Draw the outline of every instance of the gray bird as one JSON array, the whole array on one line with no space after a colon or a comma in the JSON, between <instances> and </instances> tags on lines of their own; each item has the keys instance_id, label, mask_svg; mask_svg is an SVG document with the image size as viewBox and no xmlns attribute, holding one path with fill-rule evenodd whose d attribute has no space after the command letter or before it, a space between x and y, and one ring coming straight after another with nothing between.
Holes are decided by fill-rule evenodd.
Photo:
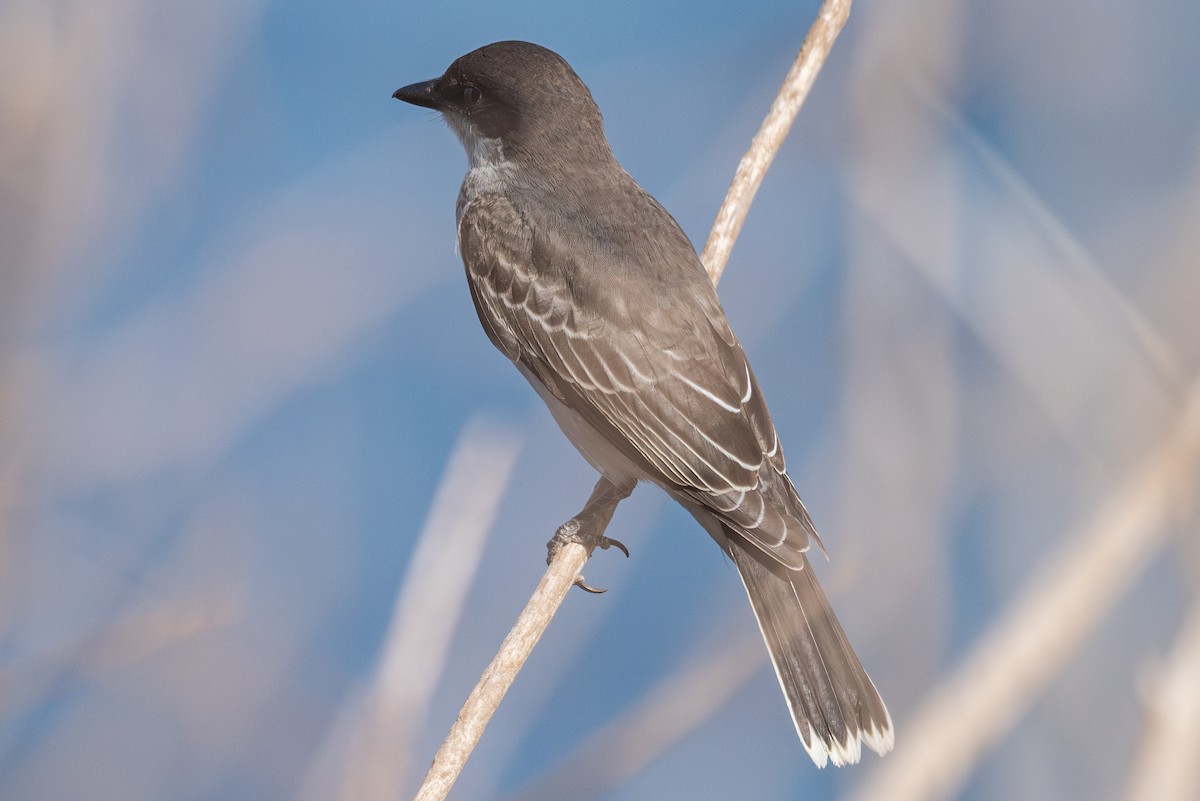
<instances>
[{"instance_id":1,"label":"gray bird","mask_svg":"<svg viewBox=\"0 0 1200 801\"><path fill-rule=\"evenodd\" d=\"M490 44L457 59L440 78L401 88L394 98L439 111L465 147L470 163L457 202L458 244L477 314L491 342L515 364L548 406L563 432L602 476L585 508L559 530L556 540L593 537L589 546L612 544L600 535L617 505L641 479L658 485L688 510L733 560L743 581L801 741L816 765L856 763L862 741L882 756L894 745L891 718L816 581L805 554L818 535L787 473L782 448L757 381L691 242L668 212L627 174L610 151L599 110L586 86L561 56L534 44L512 41Z\"/></svg>"}]
</instances>

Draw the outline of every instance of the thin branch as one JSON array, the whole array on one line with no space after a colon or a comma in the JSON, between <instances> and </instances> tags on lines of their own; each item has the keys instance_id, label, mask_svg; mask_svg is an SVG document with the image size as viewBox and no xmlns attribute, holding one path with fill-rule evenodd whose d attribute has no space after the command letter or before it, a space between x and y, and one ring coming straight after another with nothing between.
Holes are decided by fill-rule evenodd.
<instances>
[{"instance_id":1,"label":"thin branch","mask_svg":"<svg viewBox=\"0 0 1200 801\"><path fill-rule=\"evenodd\" d=\"M1167 539L1168 525L1182 504L1190 503L1197 463L1200 458L1200 381L1198 377L1191 385L1178 421L1159 445L1097 512L1088 527L1045 561L1028 588L986 634L955 673L944 682L907 727L905 745L875 771L856 797L860 801L928 801L952 796L982 752L997 741L1073 653Z\"/></svg>"},{"instance_id":2,"label":"thin branch","mask_svg":"<svg viewBox=\"0 0 1200 801\"><path fill-rule=\"evenodd\" d=\"M439 801L446 797L482 734L492 715L581 571L588 557L585 548L577 543L571 543L560 549L492 661L469 696L437 754L414 801Z\"/></svg>"},{"instance_id":3,"label":"thin branch","mask_svg":"<svg viewBox=\"0 0 1200 801\"><path fill-rule=\"evenodd\" d=\"M720 279L753 199L768 169L785 138L818 73L848 17L851 5L850 0L826 0L807 36L797 57L748 151L739 164L701 255L701 260L714 284Z\"/></svg>"},{"instance_id":4,"label":"thin branch","mask_svg":"<svg viewBox=\"0 0 1200 801\"><path fill-rule=\"evenodd\" d=\"M463 707L439 751L413 801L440 801L446 797L506 692L582 570L589 556L583 545L573 544L559 549L527 605ZM781 145L829 50L849 15L850 0L826 0L748 153L742 159L701 257L714 284L718 282L757 188Z\"/></svg>"}]
</instances>

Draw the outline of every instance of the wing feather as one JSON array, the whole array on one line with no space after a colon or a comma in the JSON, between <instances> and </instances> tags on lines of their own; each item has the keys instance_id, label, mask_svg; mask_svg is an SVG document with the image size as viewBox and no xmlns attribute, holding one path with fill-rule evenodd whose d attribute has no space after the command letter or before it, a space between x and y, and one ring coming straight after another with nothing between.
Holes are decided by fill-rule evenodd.
<instances>
[{"instance_id":1,"label":"wing feather","mask_svg":"<svg viewBox=\"0 0 1200 801\"><path fill-rule=\"evenodd\" d=\"M581 233L570 247L560 217L551 225L531 225L527 217L537 209L517 209L504 194L483 194L462 205L458 241L478 315L491 341L620 450L652 480L672 492L710 509L719 519L781 563L799 570L810 541L820 541L788 477L777 434L750 366L690 245L685 249L691 263L658 265L658 272L624 262L612 241L581 253L578 243L598 241ZM682 251L676 247L656 251L667 261ZM557 239L538 234L542 229L560 232ZM620 292L611 292L613 280L625 282Z\"/></svg>"}]
</instances>

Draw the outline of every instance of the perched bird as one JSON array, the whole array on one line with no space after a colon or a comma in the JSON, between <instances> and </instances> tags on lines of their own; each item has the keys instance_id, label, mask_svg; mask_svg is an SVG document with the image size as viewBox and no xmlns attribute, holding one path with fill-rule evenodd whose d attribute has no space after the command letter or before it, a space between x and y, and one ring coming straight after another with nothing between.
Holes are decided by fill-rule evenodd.
<instances>
[{"instance_id":1,"label":"perched bird","mask_svg":"<svg viewBox=\"0 0 1200 801\"><path fill-rule=\"evenodd\" d=\"M862 742L881 755L892 749L893 731L888 711L849 643L807 561L806 550L819 539L785 468L783 452L756 378L689 239L669 213L628 175L611 153L598 107L583 82L561 56L538 45L508 40L488 45L455 60L440 78L397 89L394 98L439 111L465 147L470 164L457 200L458 244L477 314L492 343L515 364L549 407L563 432L602 476L585 508L559 531L557 539L601 537L616 505L642 479L656 484L686 508L730 556L743 581L801 741L816 765L856 763Z\"/></svg>"}]
</instances>

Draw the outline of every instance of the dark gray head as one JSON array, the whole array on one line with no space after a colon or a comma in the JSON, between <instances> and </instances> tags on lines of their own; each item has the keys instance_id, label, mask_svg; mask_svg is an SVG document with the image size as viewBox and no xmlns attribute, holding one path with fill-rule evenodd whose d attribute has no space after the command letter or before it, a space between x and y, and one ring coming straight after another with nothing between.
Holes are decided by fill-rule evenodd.
<instances>
[{"instance_id":1,"label":"dark gray head","mask_svg":"<svg viewBox=\"0 0 1200 801\"><path fill-rule=\"evenodd\" d=\"M601 115L588 89L564 59L546 48L526 42L507 41L490 44L456 59L441 77L398 89L393 96L400 100L439 111L463 143L472 165L508 160L536 164L553 154L577 162L613 158L604 136Z\"/></svg>"}]
</instances>

